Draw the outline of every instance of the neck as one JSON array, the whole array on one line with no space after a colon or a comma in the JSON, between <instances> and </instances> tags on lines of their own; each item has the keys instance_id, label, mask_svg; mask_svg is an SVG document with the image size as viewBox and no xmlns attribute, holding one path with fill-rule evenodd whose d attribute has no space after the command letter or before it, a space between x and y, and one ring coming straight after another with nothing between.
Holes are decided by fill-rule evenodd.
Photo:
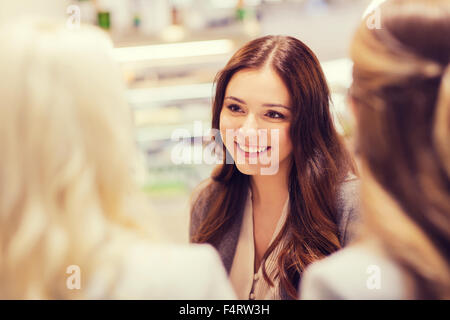
<instances>
[{"instance_id":1,"label":"neck","mask_svg":"<svg viewBox=\"0 0 450 320\"><path fill-rule=\"evenodd\" d=\"M257 175L251 176L250 183L252 194L253 202L259 204L263 205L268 204L272 204L280 202L284 203L286 200L288 195L289 169L290 166L286 164L285 166L280 166L278 172L274 175Z\"/></svg>"}]
</instances>

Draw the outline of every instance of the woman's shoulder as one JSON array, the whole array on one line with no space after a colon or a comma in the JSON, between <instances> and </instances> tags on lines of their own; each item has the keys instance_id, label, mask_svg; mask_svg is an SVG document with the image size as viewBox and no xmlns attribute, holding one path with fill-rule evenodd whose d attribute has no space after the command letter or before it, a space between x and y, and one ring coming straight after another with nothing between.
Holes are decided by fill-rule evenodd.
<instances>
[{"instance_id":1,"label":"woman's shoulder","mask_svg":"<svg viewBox=\"0 0 450 320\"><path fill-rule=\"evenodd\" d=\"M207 208L211 201L215 200L215 194L220 187L220 184L212 179L213 178L208 178L203 181L192 191L190 199L190 235L192 236L199 227L201 223L205 218L207 212Z\"/></svg>"},{"instance_id":2,"label":"woman's shoulder","mask_svg":"<svg viewBox=\"0 0 450 320\"><path fill-rule=\"evenodd\" d=\"M344 206L349 203L349 200L353 204L355 199L359 198L360 188L361 183L359 177L351 173L346 175L344 180L340 183L337 194L337 199L338 205Z\"/></svg>"},{"instance_id":3,"label":"woman's shoulder","mask_svg":"<svg viewBox=\"0 0 450 320\"><path fill-rule=\"evenodd\" d=\"M205 244L188 244L184 245L174 244L155 244L144 241L140 241L129 246L121 260L121 266L117 282L109 296L114 299L216 299L234 299L235 295L227 278L225 270L218 254L212 246Z\"/></svg>"},{"instance_id":4,"label":"woman's shoulder","mask_svg":"<svg viewBox=\"0 0 450 320\"><path fill-rule=\"evenodd\" d=\"M215 183L213 179L209 177L209 178L206 179L202 181L195 187L191 193L190 199L191 207L195 204L195 202L201 198L203 198L203 194L207 192L209 188L213 187Z\"/></svg>"},{"instance_id":5,"label":"woman's shoulder","mask_svg":"<svg viewBox=\"0 0 450 320\"><path fill-rule=\"evenodd\" d=\"M303 274L301 281L300 296L301 299L406 299L407 297L404 280L401 270L395 263L369 246L363 243L358 243L342 249L322 260L314 263L307 268Z\"/></svg>"},{"instance_id":6,"label":"woman's shoulder","mask_svg":"<svg viewBox=\"0 0 450 320\"><path fill-rule=\"evenodd\" d=\"M340 234L340 241L342 245L348 244L352 239L356 237L358 227L360 220L360 180L355 174L348 174L344 180L339 186L336 199L337 217L337 222Z\"/></svg>"}]
</instances>

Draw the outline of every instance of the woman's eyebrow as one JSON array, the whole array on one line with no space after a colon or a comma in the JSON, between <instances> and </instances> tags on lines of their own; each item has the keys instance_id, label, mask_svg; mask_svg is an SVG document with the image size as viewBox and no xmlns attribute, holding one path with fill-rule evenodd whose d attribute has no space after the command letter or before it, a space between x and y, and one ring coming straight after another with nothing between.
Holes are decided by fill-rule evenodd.
<instances>
[{"instance_id":1,"label":"woman's eyebrow","mask_svg":"<svg viewBox=\"0 0 450 320\"><path fill-rule=\"evenodd\" d=\"M291 110L291 108L287 106L280 104L263 104L263 107L279 107L284 108L288 110Z\"/></svg>"},{"instance_id":2,"label":"woman's eyebrow","mask_svg":"<svg viewBox=\"0 0 450 320\"><path fill-rule=\"evenodd\" d=\"M291 108L287 106L280 104L267 103L262 105L264 107L279 107L284 108L288 110L291 110ZM233 100L246 105L246 102L243 100L233 96L228 96L224 98L226 99L224 100L228 99Z\"/></svg>"},{"instance_id":3,"label":"woman's eyebrow","mask_svg":"<svg viewBox=\"0 0 450 320\"><path fill-rule=\"evenodd\" d=\"M246 102L240 99L233 96L228 96L224 98L226 99L230 99L238 102L242 104L246 104Z\"/></svg>"}]
</instances>

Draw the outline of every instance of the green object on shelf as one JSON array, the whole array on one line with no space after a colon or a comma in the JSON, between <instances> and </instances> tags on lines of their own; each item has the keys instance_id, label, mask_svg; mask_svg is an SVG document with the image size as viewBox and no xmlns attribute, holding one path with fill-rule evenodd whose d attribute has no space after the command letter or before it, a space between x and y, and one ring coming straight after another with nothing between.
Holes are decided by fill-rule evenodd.
<instances>
[{"instance_id":1,"label":"green object on shelf","mask_svg":"<svg viewBox=\"0 0 450 320\"><path fill-rule=\"evenodd\" d=\"M133 24L135 27L139 27L141 24L141 19L139 15L135 15L133 19Z\"/></svg>"},{"instance_id":2,"label":"green object on shelf","mask_svg":"<svg viewBox=\"0 0 450 320\"><path fill-rule=\"evenodd\" d=\"M110 28L110 12L98 12L98 23L99 27L103 28L104 29L109 30Z\"/></svg>"},{"instance_id":3,"label":"green object on shelf","mask_svg":"<svg viewBox=\"0 0 450 320\"><path fill-rule=\"evenodd\" d=\"M246 18L247 14L247 10L246 10L243 8L238 8L236 11L236 17L238 21L242 21Z\"/></svg>"}]
</instances>

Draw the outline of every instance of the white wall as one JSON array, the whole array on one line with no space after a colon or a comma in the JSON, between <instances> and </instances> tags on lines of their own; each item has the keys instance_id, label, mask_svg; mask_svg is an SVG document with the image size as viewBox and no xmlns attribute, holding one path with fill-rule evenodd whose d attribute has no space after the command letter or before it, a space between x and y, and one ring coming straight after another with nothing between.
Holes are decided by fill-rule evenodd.
<instances>
[{"instance_id":1,"label":"white wall","mask_svg":"<svg viewBox=\"0 0 450 320\"><path fill-rule=\"evenodd\" d=\"M66 10L71 1L67 0L0 0L0 24L6 22L10 19L15 20L19 17L25 15L35 15L59 18L63 18L67 16Z\"/></svg>"}]
</instances>

